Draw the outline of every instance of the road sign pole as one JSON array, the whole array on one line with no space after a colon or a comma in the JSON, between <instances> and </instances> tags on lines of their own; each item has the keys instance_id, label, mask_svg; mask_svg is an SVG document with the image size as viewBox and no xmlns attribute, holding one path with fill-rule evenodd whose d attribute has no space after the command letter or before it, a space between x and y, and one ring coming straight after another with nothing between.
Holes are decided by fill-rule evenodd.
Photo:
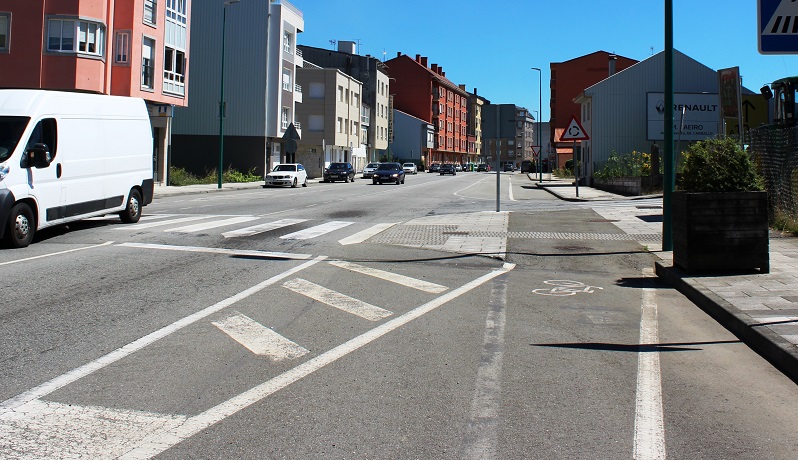
<instances>
[{"instance_id":1,"label":"road sign pole","mask_svg":"<svg viewBox=\"0 0 798 460\"><path fill-rule=\"evenodd\" d=\"M577 149L577 142L578 141L574 140L573 149L574 165L575 187L576 193L576 197L579 197L579 155Z\"/></svg>"}]
</instances>

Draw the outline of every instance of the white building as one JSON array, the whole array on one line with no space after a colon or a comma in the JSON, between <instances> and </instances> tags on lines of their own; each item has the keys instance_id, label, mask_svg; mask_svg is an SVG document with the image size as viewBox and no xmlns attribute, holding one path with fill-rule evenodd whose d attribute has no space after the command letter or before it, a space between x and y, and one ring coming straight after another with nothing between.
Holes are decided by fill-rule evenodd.
<instances>
[{"instance_id":1,"label":"white building","mask_svg":"<svg viewBox=\"0 0 798 460\"><path fill-rule=\"evenodd\" d=\"M225 2L221 0L193 0L191 22L198 25L192 32L190 107L175 110L172 140L172 164L200 173L218 167L220 152L220 138L224 139L223 161L225 170L230 166L242 172L254 168L260 173L286 158L281 138L292 122L301 136L303 127L295 119L297 106L302 103L302 88L296 84L296 69L303 65L301 51L296 47L297 37L304 29L303 13L285 0ZM224 85L223 124L220 128L219 111L223 80ZM224 62L222 66L222 45L224 41Z\"/></svg>"},{"instance_id":2,"label":"white building","mask_svg":"<svg viewBox=\"0 0 798 460\"><path fill-rule=\"evenodd\" d=\"M360 172L367 161L367 142L368 138L367 125L362 124L363 102L363 90L362 83L336 68L323 68L307 63L304 68L297 69L297 81L304 89L304 102L297 108L297 120L303 127L303 136L298 146L297 161L303 163L311 177L321 177L322 168L332 162L349 162Z\"/></svg>"},{"instance_id":3,"label":"white building","mask_svg":"<svg viewBox=\"0 0 798 460\"><path fill-rule=\"evenodd\" d=\"M613 151L620 155L628 154L633 151L650 153L653 144L657 143L662 154L664 117L661 113L664 90L665 60L664 51L588 87L574 102L581 103L581 125L590 137L590 141L581 141L582 163L584 167L580 174L590 178L595 170L602 168ZM719 84L717 72L674 49L674 105L686 108L682 123L681 142L676 151L685 150L687 142L713 137L721 131L718 90ZM680 141L680 131L676 125L675 140ZM681 117L681 111L674 113L678 124Z\"/></svg>"}]
</instances>

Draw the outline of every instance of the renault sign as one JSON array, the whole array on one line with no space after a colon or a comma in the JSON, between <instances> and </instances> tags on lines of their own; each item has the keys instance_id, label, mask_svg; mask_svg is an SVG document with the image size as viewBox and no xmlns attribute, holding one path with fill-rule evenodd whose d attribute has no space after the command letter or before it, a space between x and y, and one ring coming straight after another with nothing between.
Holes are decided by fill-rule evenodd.
<instances>
[{"instance_id":1,"label":"renault sign","mask_svg":"<svg viewBox=\"0 0 798 460\"><path fill-rule=\"evenodd\" d=\"M674 135L677 140L696 141L714 137L718 134L718 127L720 119L720 107L718 94L698 93L674 93ZM664 93L647 93L647 139L654 141L663 141L665 137L664 127L665 115L665 100Z\"/></svg>"}]
</instances>

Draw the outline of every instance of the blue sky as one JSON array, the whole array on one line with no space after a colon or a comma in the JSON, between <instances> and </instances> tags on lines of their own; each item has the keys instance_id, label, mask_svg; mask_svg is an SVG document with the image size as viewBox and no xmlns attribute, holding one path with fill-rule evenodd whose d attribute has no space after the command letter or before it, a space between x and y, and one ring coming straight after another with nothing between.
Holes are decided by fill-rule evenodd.
<instances>
[{"instance_id":1,"label":"blue sky","mask_svg":"<svg viewBox=\"0 0 798 460\"><path fill-rule=\"evenodd\" d=\"M301 45L332 49L331 40L360 41L359 54L391 59L399 52L412 56L418 54L443 67L447 77L456 84L465 84L470 93L476 87L479 94L494 103L514 103L535 112L540 102L538 73L532 67L543 68L542 121L549 120L549 63L568 60L600 50L639 60L643 60L664 49L664 0L572 0L568 1L530 0L440 0L432 2L425 0L287 0L303 12L306 30L297 38ZM673 0L674 18L674 48L715 70L739 65L744 86L756 92L764 84L779 78L798 75L798 55L763 55L758 52L757 2L772 3L776 0Z\"/></svg>"}]
</instances>

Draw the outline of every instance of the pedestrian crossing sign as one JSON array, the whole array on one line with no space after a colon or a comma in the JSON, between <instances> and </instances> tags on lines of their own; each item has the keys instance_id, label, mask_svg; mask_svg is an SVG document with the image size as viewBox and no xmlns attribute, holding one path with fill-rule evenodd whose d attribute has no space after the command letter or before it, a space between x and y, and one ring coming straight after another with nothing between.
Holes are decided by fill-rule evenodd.
<instances>
[{"instance_id":1,"label":"pedestrian crossing sign","mask_svg":"<svg viewBox=\"0 0 798 460\"><path fill-rule=\"evenodd\" d=\"M589 140L589 137L584 129L575 116L572 116L571 120L567 128L563 132L559 140L560 141L582 141Z\"/></svg>"},{"instance_id":2,"label":"pedestrian crossing sign","mask_svg":"<svg viewBox=\"0 0 798 460\"><path fill-rule=\"evenodd\" d=\"M798 3L794 0L758 0L758 23L758 44L760 54L798 54Z\"/></svg>"}]
</instances>

